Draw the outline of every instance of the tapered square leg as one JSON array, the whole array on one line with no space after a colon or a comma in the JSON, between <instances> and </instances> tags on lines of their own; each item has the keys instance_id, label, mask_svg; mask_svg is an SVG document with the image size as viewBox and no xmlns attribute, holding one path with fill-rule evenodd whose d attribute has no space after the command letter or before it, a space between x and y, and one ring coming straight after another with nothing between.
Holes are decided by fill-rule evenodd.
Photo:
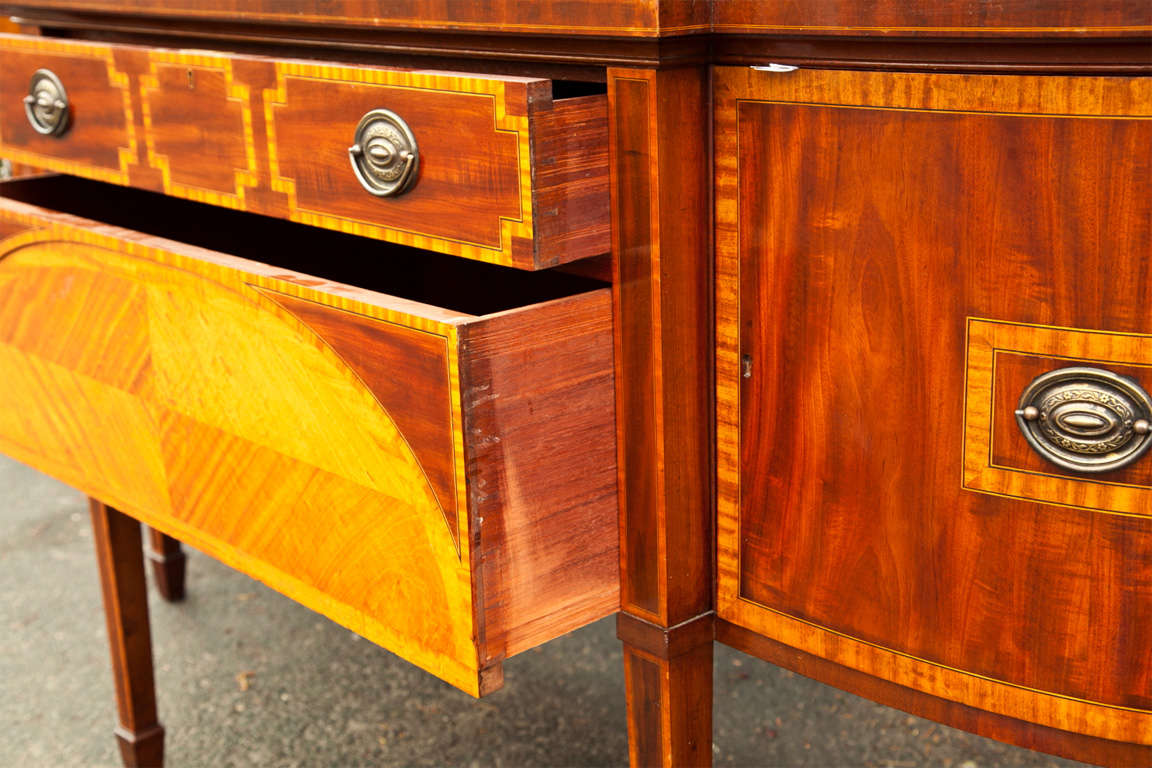
<instances>
[{"instance_id":1,"label":"tapered square leg","mask_svg":"<svg viewBox=\"0 0 1152 768\"><path fill-rule=\"evenodd\" d=\"M94 499L90 499L95 545L100 574L118 710L118 726L115 733L124 765L130 768L163 765L164 731L157 718L146 584L140 525L136 520Z\"/></svg>"},{"instance_id":2,"label":"tapered square leg","mask_svg":"<svg viewBox=\"0 0 1152 768\"><path fill-rule=\"evenodd\" d=\"M151 564L155 584L160 595L169 602L182 601L185 595L186 556L179 541L157 530L150 528L148 545L146 553Z\"/></svg>"},{"instance_id":3,"label":"tapered square leg","mask_svg":"<svg viewBox=\"0 0 1152 768\"><path fill-rule=\"evenodd\" d=\"M625 671L630 762L633 768L699 768L711 765L713 675L713 655L712 616L708 615L671 630L648 624L625 614L618 615L618 633L622 641Z\"/></svg>"}]
</instances>

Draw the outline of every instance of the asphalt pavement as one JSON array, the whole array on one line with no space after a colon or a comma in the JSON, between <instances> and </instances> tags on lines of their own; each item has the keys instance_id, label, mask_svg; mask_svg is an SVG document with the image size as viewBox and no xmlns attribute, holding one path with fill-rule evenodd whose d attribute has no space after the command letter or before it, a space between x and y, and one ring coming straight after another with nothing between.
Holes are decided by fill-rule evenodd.
<instances>
[{"instance_id":1,"label":"asphalt pavement","mask_svg":"<svg viewBox=\"0 0 1152 768\"><path fill-rule=\"evenodd\" d=\"M621 654L612 619L604 620L505 662L505 688L479 702L254 581L198 553L189 552L188 599L169 605L152 593L151 611L160 715L166 727L169 767L536 766L621 766L627 763ZM114 700L86 500L80 494L28 468L0 456L0 767L53 768L119 765L113 737ZM931 768L1079 765L944 727L827 687L722 646L715 647L715 764L719 766Z\"/></svg>"}]
</instances>

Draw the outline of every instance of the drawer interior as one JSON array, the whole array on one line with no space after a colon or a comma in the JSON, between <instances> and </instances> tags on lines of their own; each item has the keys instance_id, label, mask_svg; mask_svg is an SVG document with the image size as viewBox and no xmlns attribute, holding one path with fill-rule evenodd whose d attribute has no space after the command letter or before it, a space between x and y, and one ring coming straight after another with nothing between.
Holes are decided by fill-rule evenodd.
<instances>
[{"instance_id":1,"label":"drawer interior","mask_svg":"<svg viewBox=\"0 0 1152 768\"><path fill-rule=\"evenodd\" d=\"M604 286L602 282L586 277L555 271L530 272L320 229L281 220L64 175L55 175L12 180L0 184L0 196L91 220L321 278L467 314L481 316L586 292Z\"/></svg>"}]
</instances>

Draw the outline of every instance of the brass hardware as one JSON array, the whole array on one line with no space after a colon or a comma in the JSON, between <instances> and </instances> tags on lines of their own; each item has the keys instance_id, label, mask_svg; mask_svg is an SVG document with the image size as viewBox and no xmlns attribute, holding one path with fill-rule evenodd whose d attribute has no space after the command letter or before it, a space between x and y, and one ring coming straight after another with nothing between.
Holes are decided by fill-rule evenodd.
<instances>
[{"instance_id":1,"label":"brass hardware","mask_svg":"<svg viewBox=\"0 0 1152 768\"><path fill-rule=\"evenodd\" d=\"M798 70L797 66L772 62L766 65L758 66L752 66L751 69L758 71L777 73L788 73Z\"/></svg>"},{"instance_id":2,"label":"brass hardware","mask_svg":"<svg viewBox=\"0 0 1152 768\"><path fill-rule=\"evenodd\" d=\"M397 196L411 189L416 184L419 156L415 136L403 119L390 110L377 109L365 114L356 128L354 144L348 149L354 173L364 188L373 194L382 197Z\"/></svg>"},{"instance_id":3,"label":"brass hardware","mask_svg":"<svg viewBox=\"0 0 1152 768\"><path fill-rule=\"evenodd\" d=\"M67 130L69 123L70 107L64 86L56 75L48 69L39 69L32 77L28 95L24 97L25 112L32 127L40 134L50 136L60 136Z\"/></svg>"},{"instance_id":4,"label":"brass hardware","mask_svg":"<svg viewBox=\"0 0 1152 768\"><path fill-rule=\"evenodd\" d=\"M1136 381L1103 369L1087 367L1070 367L1049 372L1034 379L1022 394L1015 414L1020 428L1031 446L1045 459L1063 468L1092 473L1113 471L1129 465L1141 457L1152 445L1152 398Z\"/></svg>"}]
</instances>

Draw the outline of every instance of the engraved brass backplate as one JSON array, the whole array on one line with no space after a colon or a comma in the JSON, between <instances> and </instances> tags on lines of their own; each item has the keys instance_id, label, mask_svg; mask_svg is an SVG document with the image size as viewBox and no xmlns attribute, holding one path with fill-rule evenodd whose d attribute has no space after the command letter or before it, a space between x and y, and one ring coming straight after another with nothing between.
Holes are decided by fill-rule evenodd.
<instances>
[{"instance_id":1,"label":"engraved brass backplate","mask_svg":"<svg viewBox=\"0 0 1152 768\"><path fill-rule=\"evenodd\" d=\"M419 155L416 140L410 128L400 116L390 110L377 109L365 114L356 128L354 143L349 149L351 164L358 179L366 190L380 197L398 196L415 186L419 162Z\"/></svg>"},{"instance_id":2,"label":"engraved brass backplate","mask_svg":"<svg viewBox=\"0 0 1152 768\"><path fill-rule=\"evenodd\" d=\"M67 94L61 81L54 73L46 69L40 69L35 72L31 80L28 94L23 99L27 118L34 129L42 135L61 136L69 127L70 107Z\"/></svg>"},{"instance_id":3,"label":"engraved brass backplate","mask_svg":"<svg viewBox=\"0 0 1152 768\"><path fill-rule=\"evenodd\" d=\"M1139 459L1152 445L1152 398L1136 381L1103 369L1088 367L1069 367L1043 374L1032 381L1022 394L1015 415L1019 426L1030 445L1045 459L1064 468L1082 472L1097 473L1119 470Z\"/></svg>"}]
</instances>

